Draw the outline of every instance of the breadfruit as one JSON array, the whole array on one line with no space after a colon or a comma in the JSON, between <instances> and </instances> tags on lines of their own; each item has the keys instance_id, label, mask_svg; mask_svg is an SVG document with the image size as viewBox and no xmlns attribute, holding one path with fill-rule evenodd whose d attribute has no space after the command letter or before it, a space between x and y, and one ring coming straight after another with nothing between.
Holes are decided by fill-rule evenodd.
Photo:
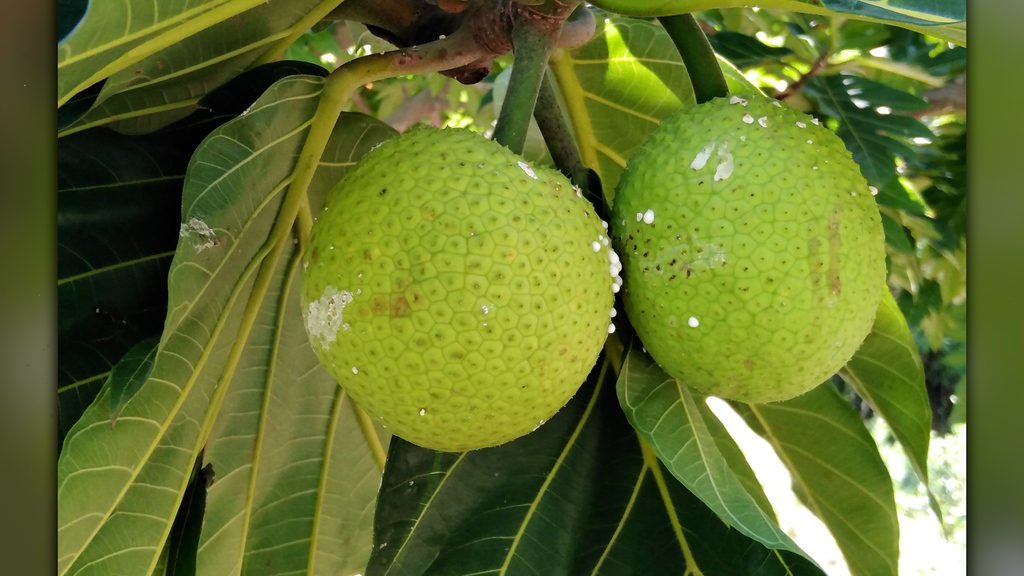
<instances>
[{"instance_id":1,"label":"breadfruit","mask_svg":"<svg viewBox=\"0 0 1024 576\"><path fill-rule=\"evenodd\" d=\"M646 350L669 374L705 393L749 403L782 401L804 393L832 375L851 358L869 331L885 285L884 239L880 216L872 192L842 141L818 121L769 97L756 96L721 98L682 110L664 121L628 163L615 193L612 223L615 245L623 261L624 307Z\"/></svg>"},{"instance_id":2,"label":"breadfruit","mask_svg":"<svg viewBox=\"0 0 1024 576\"><path fill-rule=\"evenodd\" d=\"M619 266L606 229L590 203L557 171L530 165L501 145L466 130L421 129L393 138L368 154L332 189L312 229L302 276L301 300L307 333L321 363L367 413L397 435L420 446L443 451L462 451L501 444L533 431L556 413L575 393L593 367L608 333Z\"/></svg>"}]
</instances>

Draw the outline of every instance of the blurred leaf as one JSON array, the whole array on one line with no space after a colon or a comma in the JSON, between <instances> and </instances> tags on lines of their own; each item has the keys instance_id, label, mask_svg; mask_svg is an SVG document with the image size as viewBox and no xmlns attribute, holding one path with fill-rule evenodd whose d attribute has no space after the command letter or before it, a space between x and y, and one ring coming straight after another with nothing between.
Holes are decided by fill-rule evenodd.
<instances>
[{"instance_id":1,"label":"blurred leaf","mask_svg":"<svg viewBox=\"0 0 1024 576\"><path fill-rule=\"evenodd\" d=\"M107 124L124 134L137 134L150 132L186 116L199 107L202 96L243 72L279 40L297 31L291 30L309 13L315 15L325 14L328 9L323 0L290 0L286 2L261 3L244 12L212 25L109 76L92 109L72 126L73 130ZM67 71L60 71L59 77L66 75Z\"/></svg>"},{"instance_id":2,"label":"blurred leaf","mask_svg":"<svg viewBox=\"0 0 1024 576\"><path fill-rule=\"evenodd\" d=\"M957 400L949 417L948 423L953 424L966 424L967 414L966 375L959 380L954 394Z\"/></svg>"},{"instance_id":3,"label":"blurred leaf","mask_svg":"<svg viewBox=\"0 0 1024 576\"><path fill-rule=\"evenodd\" d=\"M923 217L925 216L924 207L921 203L912 198L907 190L899 179L894 175L888 180L877 186L878 194L874 197L879 205L893 207L913 215Z\"/></svg>"},{"instance_id":4,"label":"blurred leaf","mask_svg":"<svg viewBox=\"0 0 1024 576\"><path fill-rule=\"evenodd\" d=\"M266 240L324 84L320 78L300 76L278 81L253 106L249 113L220 127L203 142L192 159L184 189L181 234L170 271L168 315L152 375L122 413L115 428L109 429L108 399L101 395L69 432L58 465L58 574L79 574L85 570L113 574L148 573L158 561L188 482L189 474L205 443L221 437L212 433L235 423L234 411L219 416L229 385L263 391L270 378L285 380L299 394L316 395L316 381L323 389L330 380L319 368L307 344L294 353L295 340L305 340L296 297L266 298L267 292L277 295L296 278L295 246L288 242L280 265L260 271L260 285L252 283ZM390 132L379 123L360 115L347 115L339 121L311 189L321 196L349 164ZM303 520L308 529L296 547L263 550L264 557L285 557L306 567L323 524L308 515ZM358 465L341 472L345 478L359 477L346 492L366 496L352 488L360 483L374 486L370 443L362 441L362 456L353 454ZM328 430L349 429L330 425L331 417L302 419L303 424L285 431L295 438L311 437L329 445ZM369 507L373 491L367 501L316 501L315 514L335 518ZM294 442L274 443L267 444L286 459L303 453ZM290 479L290 468L273 468L282 486L310 472L299 465ZM259 427L242 441L263 438L260 429L277 425L275 416L259 414ZM270 482L271 499L293 494ZM249 556L244 548L234 548L232 566ZM242 321L256 328L237 341ZM214 499L211 493L206 524L209 529ZM324 470L316 482L332 483ZM289 323L268 322L268 317L289 319ZM284 514L295 514L310 508L298 507ZM278 543L283 533L278 529L273 538ZM245 358L240 367L230 358ZM326 463L326 448L318 452Z\"/></svg>"},{"instance_id":5,"label":"blurred leaf","mask_svg":"<svg viewBox=\"0 0 1024 576\"><path fill-rule=\"evenodd\" d=\"M659 575L702 574L708 576L746 574L783 575L823 574L812 562L792 552L765 549L722 522L710 509L670 477L663 465L626 422L614 396L614 375L604 361L568 405L535 432L503 446L463 453L442 453L423 449L396 438L391 445L375 522L375 547L366 576L486 574L565 576L588 575Z\"/></svg>"},{"instance_id":6,"label":"blurred leaf","mask_svg":"<svg viewBox=\"0 0 1024 576\"><path fill-rule=\"evenodd\" d=\"M863 52L868 52L874 48L884 45L892 35L891 27L861 20L847 20L839 29L837 51L848 50L857 50Z\"/></svg>"},{"instance_id":7,"label":"blurred leaf","mask_svg":"<svg viewBox=\"0 0 1024 576\"><path fill-rule=\"evenodd\" d=\"M881 215L883 228L887 244L902 252L909 253L914 253L914 248L903 226L884 213Z\"/></svg>"},{"instance_id":8,"label":"blurred leaf","mask_svg":"<svg viewBox=\"0 0 1024 576\"><path fill-rule=\"evenodd\" d=\"M794 487L805 503L828 527L844 556L853 576L897 575L899 553L899 528L892 481L873 440L855 409L827 383L789 401L767 404L731 404L749 425L769 442L792 475Z\"/></svg>"},{"instance_id":9,"label":"blurred leaf","mask_svg":"<svg viewBox=\"0 0 1024 576\"><path fill-rule=\"evenodd\" d=\"M817 99L823 112L840 120L837 134L844 142L870 183L879 187L896 177L895 157L910 158L914 152L906 145L893 136L908 138L917 137L933 138L932 132L919 121L913 118L893 113L881 114L876 108L883 106L899 106L903 108L913 105L914 97L908 94L898 96L896 91L868 80L847 74L834 74L813 78L804 85L803 91ZM878 98L878 102L868 100L873 97Z\"/></svg>"},{"instance_id":10,"label":"blurred leaf","mask_svg":"<svg viewBox=\"0 0 1024 576\"><path fill-rule=\"evenodd\" d=\"M907 291L902 292L898 299L899 306L907 321L912 325L918 325L924 317L928 315L931 311L940 309L942 305L941 292L938 283L932 280L925 279L921 283L916 295Z\"/></svg>"},{"instance_id":11,"label":"blurred leaf","mask_svg":"<svg viewBox=\"0 0 1024 576\"><path fill-rule=\"evenodd\" d=\"M726 31L707 36L715 51L739 68L744 68L754 66L770 60L776 60L792 53L791 49L784 47L777 47L766 45L756 38L735 32Z\"/></svg>"},{"instance_id":12,"label":"blurred leaf","mask_svg":"<svg viewBox=\"0 0 1024 576\"><path fill-rule=\"evenodd\" d=\"M677 380L666 374L638 345L633 345L627 353L617 384L619 401L630 423L651 446L673 475L730 526L767 547L802 554L800 550L757 503L761 498L755 499L748 494L743 483L729 465L704 419L706 413L697 406L705 400Z\"/></svg>"},{"instance_id":13,"label":"blurred leaf","mask_svg":"<svg viewBox=\"0 0 1024 576\"><path fill-rule=\"evenodd\" d=\"M132 399L152 373L157 346L159 337L151 337L143 340L135 346L114 366L109 379L110 419L112 428L117 418L126 404Z\"/></svg>"},{"instance_id":14,"label":"blurred leaf","mask_svg":"<svg viewBox=\"0 0 1024 576\"><path fill-rule=\"evenodd\" d=\"M321 22L327 26L317 30L311 30L305 33L286 49L284 55L285 59L302 61L321 66L328 66L332 69L351 57L339 47L335 34L335 27L346 23ZM332 62L325 62L323 57L329 54L336 59Z\"/></svg>"},{"instance_id":15,"label":"blurred leaf","mask_svg":"<svg viewBox=\"0 0 1024 576\"><path fill-rule=\"evenodd\" d=\"M876 81L853 75L843 74L840 80L843 89L851 98L867 102L873 107L883 106L891 108L893 112L910 112L928 109L929 103L917 96Z\"/></svg>"}]
</instances>

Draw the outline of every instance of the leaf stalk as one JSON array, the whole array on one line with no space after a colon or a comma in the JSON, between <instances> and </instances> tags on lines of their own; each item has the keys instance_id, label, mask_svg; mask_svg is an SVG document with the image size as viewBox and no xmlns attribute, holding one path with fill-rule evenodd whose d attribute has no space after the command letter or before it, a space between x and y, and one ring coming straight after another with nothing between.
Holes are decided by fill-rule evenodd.
<instances>
[{"instance_id":1,"label":"leaf stalk","mask_svg":"<svg viewBox=\"0 0 1024 576\"><path fill-rule=\"evenodd\" d=\"M714 52L705 34L691 13L658 18L660 22L679 51L691 81L697 103L701 104L714 98L728 95L729 91L725 78Z\"/></svg>"}]
</instances>

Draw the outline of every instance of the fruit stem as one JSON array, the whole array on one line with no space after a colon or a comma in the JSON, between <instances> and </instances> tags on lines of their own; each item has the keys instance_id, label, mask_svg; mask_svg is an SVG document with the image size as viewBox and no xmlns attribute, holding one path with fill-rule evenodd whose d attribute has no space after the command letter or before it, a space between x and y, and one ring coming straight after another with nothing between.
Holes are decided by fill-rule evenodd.
<instances>
[{"instance_id":1,"label":"fruit stem","mask_svg":"<svg viewBox=\"0 0 1024 576\"><path fill-rule=\"evenodd\" d=\"M572 183L581 189L585 197L597 206L601 205L601 199L591 197L588 182L588 173L554 90L548 74L543 74L534 111L534 116L555 165Z\"/></svg>"},{"instance_id":2,"label":"fruit stem","mask_svg":"<svg viewBox=\"0 0 1024 576\"><path fill-rule=\"evenodd\" d=\"M319 103L294 170L292 179L283 201L269 241L276 242L289 233L302 205L308 204L307 190L339 116L354 91L365 84L387 78L455 68L471 63L485 56L487 51L477 43L468 29L461 29L449 37L419 46L370 55L347 62L328 75L322 91Z\"/></svg>"},{"instance_id":3,"label":"fruit stem","mask_svg":"<svg viewBox=\"0 0 1024 576\"><path fill-rule=\"evenodd\" d=\"M691 13L672 16L659 17L660 22L679 51L690 78L697 104L701 104L714 98L728 95L729 91L724 75L709 41Z\"/></svg>"},{"instance_id":4,"label":"fruit stem","mask_svg":"<svg viewBox=\"0 0 1024 576\"><path fill-rule=\"evenodd\" d=\"M521 19L516 24L511 35L513 50L513 66L506 94L492 138L517 154L522 154L525 144L527 133L549 57L558 37L558 28L553 33L549 27L535 25L533 20Z\"/></svg>"}]
</instances>

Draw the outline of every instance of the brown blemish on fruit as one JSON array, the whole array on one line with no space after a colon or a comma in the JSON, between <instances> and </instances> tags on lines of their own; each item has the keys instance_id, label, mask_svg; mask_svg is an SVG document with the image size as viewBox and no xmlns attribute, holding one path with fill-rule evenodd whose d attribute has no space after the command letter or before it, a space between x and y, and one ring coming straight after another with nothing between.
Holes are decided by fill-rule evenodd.
<instances>
[{"instance_id":1,"label":"brown blemish on fruit","mask_svg":"<svg viewBox=\"0 0 1024 576\"><path fill-rule=\"evenodd\" d=\"M840 255L842 244L840 229L840 212L841 208L838 198L834 204L829 216L829 233L830 255L827 275L831 294L837 296L841 293L840 264Z\"/></svg>"},{"instance_id":2,"label":"brown blemish on fruit","mask_svg":"<svg viewBox=\"0 0 1024 576\"><path fill-rule=\"evenodd\" d=\"M373 297L370 304L370 310L373 315L383 315L390 314L390 303L387 296L378 295Z\"/></svg>"},{"instance_id":3,"label":"brown blemish on fruit","mask_svg":"<svg viewBox=\"0 0 1024 576\"><path fill-rule=\"evenodd\" d=\"M403 317L408 316L411 312L411 308L408 301L405 297L399 296L394 298L391 304L391 315L394 317Z\"/></svg>"}]
</instances>

